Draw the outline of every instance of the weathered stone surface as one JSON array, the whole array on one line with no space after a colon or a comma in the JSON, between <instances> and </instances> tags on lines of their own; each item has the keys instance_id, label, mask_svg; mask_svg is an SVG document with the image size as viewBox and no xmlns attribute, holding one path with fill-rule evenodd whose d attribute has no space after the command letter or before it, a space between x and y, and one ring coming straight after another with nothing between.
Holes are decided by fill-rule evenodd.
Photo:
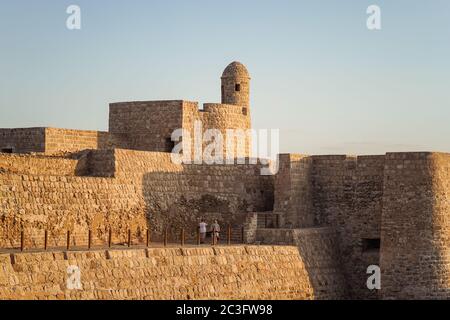
<instances>
[{"instance_id":1,"label":"weathered stone surface","mask_svg":"<svg viewBox=\"0 0 450 320\"><path fill-rule=\"evenodd\" d=\"M243 247L191 248L176 249L118 250L68 253L66 256L55 253L28 253L14 254L13 263L10 255L0 255L0 299L164 299L313 299L314 295L304 262L295 247L249 246ZM69 276L67 272L69 266L79 267L82 290L69 290L66 283Z\"/></svg>"},{"instance_id":2,"label":"weathered stone surface","mask_svg":"<svg viewBox=\"0 0 450 320\"><path fill-rule=\"evenodd\" d=\"M259 166L249 165L202 165L176 165L171 162L170 154L115 149L109 150L92 151L78 160L43 156L0 155L0 165L6 169L0 175L0 194L1 202L0 247L18 246L21 231L25 229L27 246L43 247L44 230L49 230L51 246L64 245L66 232L72 231L74 245L87 244L87 230L94 230L94 244L105 243L109 228L113 228L116 242L126 241L128 228L132 230L134 239L142 239L148 227L155 236L161 235L164 228L171 227L172 238L178 235L181 228L185 228L191 238L195 236L196 228L201 217L219 220L223 227L230 223L238 227L245 226L248 212L264 210L267 206L266 197L272 197L273 178L259 176ZM87 174L90 176L79 176L75 174Z\"/></svg>"},{"instance_id":3,"label":"weathered stone surface","mask_svg":"<svg viewBox=\"0 0 450 320\"><path fill-rule=\"evenodd\" d=\"M279 173L274 176L260 176L261 165L188 164L182 165L174 164L168 152L172 150L171 134L176 129L186 129L194 133L194 122L201 121L204 130L215 129L224 134L230 129L250 129L250 75L243 64L235 62L227 67L222 76L222 103L206 103L200 111L197 103L182 100L125 102L110 104L109 132L84 131L46 128L14 129L0 129L0 193L0 248L18 247L21 231L25 231L25 247L43 247L44 229L50 232L49 246L65 246L67 230L72 232L72 245L86 245L88 230L94 231L94 245L105 244L109 229L114 230L113 243L125 243L130 228L134 240L142 242L147 229L160 240L164 228L171 227L169 237L176 240L182 227L190 239L196 236L196 228L201 217L210 222L217 219L224 228L230 223L233 227L232 239L249 243L282 244L297 246L316 298L358 298L362 299L393 298L450 298L449 214L450 210L450 155L438 153L393 153L377 156L351 156L343 155L313 156L290 154L280 155ZM152 251L150 257L140 257L153 266L161 260L186 266L215 264L226 267L227 261L240 262L251 270L264 269L271 249L247 247L231 253L228 248ZM382 279L381 292L367 289L367 267L371 265L381 265ZM16 263L11 278L0 274L0 285L19 284L26 269L33 270L38 267ZM249 157L252 141L248 138L244 144L233 143L231 147L237 157ZM88 254L69 253L67 258L76 262L89 258L94 266L97 262ZM130 253L110 252L105 255L117 264ZM41 255L38 259L60 261L65 254ZM274 281L266 292L274 292L279 280ZM51 298L67 298L66 293L59 292ZM114 269L115 277L120 278L124 270ZM25 255L16 257L19 262L33 257ZM169 267L164 265L157 271L160 276ZM98 290L96 297L104 298L108 295ZM8 265L8 256L0 256L2 261ZM119 290L115 297L123 297L126 293ZM204 287L201 297L212 290ZM171 277L182 271L170 270ZM238 265L231 270L238 276ZM183 147L189 146L187 139L183 139ZM28 153L24 156L5 153ZM99 264L107 263L99 256ZM135 296L147 297L141 292ZM279 248L276 255L283 256Z\"/></svg>"}]
</instances>

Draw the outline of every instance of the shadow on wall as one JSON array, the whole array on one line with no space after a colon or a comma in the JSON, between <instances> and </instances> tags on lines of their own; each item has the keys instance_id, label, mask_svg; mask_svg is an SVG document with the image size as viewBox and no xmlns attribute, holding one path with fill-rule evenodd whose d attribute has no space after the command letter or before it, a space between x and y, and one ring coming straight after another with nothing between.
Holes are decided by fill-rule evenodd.
<instances>
[{"instance_id":1,"label":"shadow on wall","mask_svg":"<svg viewBox=\"0 0 450 320\"><path fill-rule=\"evenodd\" d=\"M90 172L90 168L89 157L90 151L81 151L83 152L76 153L74 156L75 159L78 160L77 165L76 164L74 175L77 176L88 176Z\"/></svg>"},{"instance_id":2,"label":"shadow on wall","mask_svg":"<svg viewBox=\"0 0 450 320\"><path fill-rule=\"evenodd\" d=\"M259 229L257 232L257 240L263 245L284 245L295 246L298 250L299 258L304 265L313 293L314 299L323 300L327 300L332 299L341 300L349 298L349 284L343 272L342 257L339 247L337 235L332 228L306 228L304 229Z\"/></svg>"},{"instance_id":3,"label":"shadow on wall","mask_svg":"<svg viewBox=\"0 0 450 320\"><path fill-rule=\"evenodd\" d=\"M145 204L145 210L147 214L148 227L152 233L152 238L162 239L165 229L168 228L169 236L173 239L178 239L181 229L185 229L186 237L195 239L197 227L202 217L209 225L217 219L224 232L229 224L234 228L239 228L243 226L249 212L265 211L273 206L273 187L263 191L257 177L252 178L257 184L251 187L245 186L243 181L229 181L225 178L218 179L214 177L209 179L199 169L188 173L184 172L155 172L144 174L142 182L142 194Z\"/></svg>"}]
</instances>

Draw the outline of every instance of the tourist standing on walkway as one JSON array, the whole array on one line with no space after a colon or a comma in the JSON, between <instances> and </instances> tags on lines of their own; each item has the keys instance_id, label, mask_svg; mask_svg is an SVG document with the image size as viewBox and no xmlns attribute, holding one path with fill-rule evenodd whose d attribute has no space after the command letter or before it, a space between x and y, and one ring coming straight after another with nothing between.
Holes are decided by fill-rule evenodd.
<instances>
[{"instance_id":1,"label":"tourist standing on walkway","mask_svg":"<svg viewBox=\"0 0 450 320\"><path fill-rule=\"evenodd\" d=\"M214 222L212 226L212 232L213 242L214 244L218 244L220 237L220 225L219 225L217 220L214 220Z\"/></svg>"},{"instance_id":2,"label":"tourist standing on walkway","mask_svg":"<svg viewBox=\"0 0 450 320\"><path fill-rule=\"evenodd\" d=\"M207 225L204 220L205 219L201 219L201 222L199 224L200 242L202 244L206 243L205 242L206 235L207 229Z\"/></svg>"}]
</instances>

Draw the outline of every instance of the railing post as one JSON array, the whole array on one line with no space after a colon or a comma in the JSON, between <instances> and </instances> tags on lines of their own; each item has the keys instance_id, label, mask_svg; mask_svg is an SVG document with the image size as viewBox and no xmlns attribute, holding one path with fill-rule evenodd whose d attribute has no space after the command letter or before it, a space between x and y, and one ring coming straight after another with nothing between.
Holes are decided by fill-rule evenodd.
<instances>
[{"instance_id":1,"label":"railing post","mask_svg":"<svg viewBox=\"0 0 450 320\"><path fill-rule=\"evenodd\" d=\"M241 230L241 238L242 244L245 244L244 233L244 227L242 227Z\"/></svg>"},{"instance_id":2,"label":"railing post","mask_svg":"<svg viewBox=\"0 0 450 320\"><path fill-rule=\"evenodd\" d=\"M22 229L21 234L20 249L23 253L25 247L24 240L25 242L24 236L24 232Z\"/></svg>"},{"instance_id":3,"label":"railing post","mask_svg":"<svg viewBox=\"0 0 450 320\"><path fill-rule=\"evenodd\" d=\"M267 229L268 223L268 216L265 212L264 217L264 221L265 229Z\"/></svg>"},{"instance_id":4,"label":"railing post","mask_svg":"<svg viewBox=\"0 0 450 320\"><path fill-rule=\"evenodd\" d=\"M70 249L70 231L67 231L67 251L71 250Z\"/></svg>"},{"instance_id":5,"label":"railing post","mask_svg":"<svg viewBox=\"0 0 450 320\"><path fill-rule=\"evenodd\" d=\"M131 247L131 231L129 228L128 233L128 247Z\"/></svg>"},{"instance_id":6,"label":"railing post","mask_svg":"<svg viewBox=\"0 0 450 320\"><path fill-rule=\"evenodd\" d=\"M227 236L227 241L228 245L231 245L231 236L232 230L231 225L228 225Z\"/></svg>"},{"instance_id":7,"label":"railing post","mask_svg":"<svg viewBox=\"0 0 450 320\"><path fill-rule=\"evenodd\" d=\"M147 229L146 236L146 246L149 247L150 243L150 229Z\"/></svg>"},{"instance_id":8,"label":"railing post","mask_svg":"<svg viewBox=\"0 0 450 320\"><path fill-rule=\"evenodd\" d=\"M44 237L44 250L47 251L48 247L48 232L49 231L45 230Z\"/></svg>"},{"instance_id":9,"label":"railing post","mask_svg":"<svg viewBox=\"0 0 450 320\"><path fill-rule=\"evenodd\" d=\"M112 244L112 228L110 228L108 232L108 248L111 248Z\"/></svg>"},{"instance_id":10,"label":"railing post","mask_svg":"<svg viewBox=\"0 0 450 320\"><path fill-rule=\"evenodd\" d=\"M278 213L276 216L276 228L280 228L280 225L279 220L280 216Z\"/></svg>"},{"instance_id":11,"label":"railing post","mask_svg":"<svg viewBox=\"0 0 450 320\"><path fill-rule=\"evenodd\" d=\"M182 228L181 233L181 246L184 246L185 244L185 232L184 228Z\"/></svg>"},{"instance_id":12,"label":"railing post","mask_svg":"<svg viewBox=\"0 0 450 320\"><path fill-rule=\"evenodd\" d=\"M200 230L199 226L197 229L197 245L201 245Z\"/></svg>"},{"instance_id":13,"label":"railing post","mask_svg":"<svg viewBox=\"0 0 450 320\"><path fill-rule=\"evenodd\" d=\"M92 244L92 232L90 229L88 232L88 250L91 250Z\"/></svg>"},{"instance_id":14,"label":"railing post","mask_svg":"<svg viewBox=\"0 0 450 320\"><path fill-rule=\"evenodd\" d=\"M164 232L164 247L167 247L168 239L168 229L166 228Z\"/></svg>"}]
</instances>

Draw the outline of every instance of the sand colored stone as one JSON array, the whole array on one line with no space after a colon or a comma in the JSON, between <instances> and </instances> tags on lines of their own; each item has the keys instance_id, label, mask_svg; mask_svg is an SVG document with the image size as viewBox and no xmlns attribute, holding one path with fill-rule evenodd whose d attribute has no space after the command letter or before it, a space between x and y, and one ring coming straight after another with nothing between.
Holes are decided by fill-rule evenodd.
<instances>
[{"instance_id":1,"label":"sand colored stone","mask_svg":"<svg viewBox=\"0 0 450 320\"><path fill-rule=\"evenodd\" d=\"M122 102L110 104L109 132L84 131L48 128L0 129L0 248L15 248L19 246L21 231L25 232L25 246L42 248L44 231L49 230L50 246L64 246L66 231L72 231L72 246L86 246L88 230L93 232L95 245L105 245L109 229L114 229L114 243L126 242L129 228L134 239L143 243L147 228L157 237L169 226L172 239L184 228L188 237L195 237L195 230L201 216L210 222L217 219L222 226L231 224L238 235L244 226L244 242L269 245L265 247L242 247L207 249L179 249L65 253L27 253L1 256L0 297L11 298L56 299L95 298L290 298L341 299L450 298L449 204L450 200L450 154L425 152L395 153L371 156L283 154L279 156L279 172L272 176L261 176L261 164L228 165L176 164L171 161L172 131L181 128L193 131L196 121L201 121L204 130L215 129L225 134L228 129L250 129L250 74L242 63L232 62L221 76L221 103L206 103L201 110L197 103L183 100ZM69 260L80 265L92 281L85 292L66 292L59 281ZM367 289L367 267L381 265L381 291ZM211 281L221 279L225 284L219 291L198 284L200 266L206 266ZM237 155L249 156L252 142L248 139L244 145L231 145ZM239 281L241 275L250 279L249 286ZM212 266L217 266L220 273L213 275ZM130 265L139 266L138 271L131 270ZM99 267L98 279L92 271ZM273 276L267 283L260 278ZM275 244L291 247L271 247ZM103 292L101 288L116 288Z\"/></svg>"}]
</instances>

